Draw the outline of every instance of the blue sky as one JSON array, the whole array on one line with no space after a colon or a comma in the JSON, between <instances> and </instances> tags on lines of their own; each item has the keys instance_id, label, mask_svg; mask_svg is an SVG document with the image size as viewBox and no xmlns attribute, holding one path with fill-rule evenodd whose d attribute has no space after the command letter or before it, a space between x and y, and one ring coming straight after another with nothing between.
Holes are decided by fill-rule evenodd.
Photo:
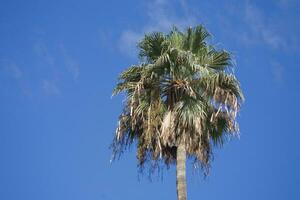
<instances>
[{"instance_id":1,"label":"blue sky","mask_svg":"<svg viewBox=\"0 0 300 200\"><path fill-rule=\"evenodd\" d=\"M300 180L300 152L298 148L300 139L298 124L299 118L298 98L300 98L299 70L300 30L300 2L296 0L276 0L252 1L248 0L204 1L191 0L119 1L114 0L108 1L49 1L33 0L23 1L1 0L0 5L0 194L0 200L38 200L83 199L87 200L156 199L176 199L174 166L164 172L163 181L156 177L150 182L146 176L138 177L134 148L123 156L118 162L109 163L111 153L108 147L111 141L116 127L117 119L122 107L122 97L111 98L112 89L117 80L117 75L127 67L138 62L135 45L145 32L158 30L167 31L173 24L181 28L198 24L204 24L214 37L211 42L234 53L236 62L235 73L241 82L246 98L239 117L241 132L240 139L234 139L225 145L223 149L216 149L211 173L205 181L199 173L188 166L188 195L190 199L231 200L270 199L277 200L286 199L295 200L300 198L299 184Z\"/></svg>"}]
</instances>

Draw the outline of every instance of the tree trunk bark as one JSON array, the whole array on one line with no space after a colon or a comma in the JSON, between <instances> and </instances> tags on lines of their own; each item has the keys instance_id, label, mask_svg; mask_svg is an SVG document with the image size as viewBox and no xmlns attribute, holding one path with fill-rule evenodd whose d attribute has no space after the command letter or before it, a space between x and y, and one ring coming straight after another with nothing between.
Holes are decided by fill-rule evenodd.
<instances>
[{"instance_id":1,"label":"tree trunk bark","mask_svg":"<svg viewBox=\"0 0 300 200\"><path fill-rule=\"evenodd\" d=\"M185 200L187 199L186 184L186 153L185 144L183 140L182 140L177 148L176 161L176 178L177 194L178 200Z\"/></svg>"}]
</instances>

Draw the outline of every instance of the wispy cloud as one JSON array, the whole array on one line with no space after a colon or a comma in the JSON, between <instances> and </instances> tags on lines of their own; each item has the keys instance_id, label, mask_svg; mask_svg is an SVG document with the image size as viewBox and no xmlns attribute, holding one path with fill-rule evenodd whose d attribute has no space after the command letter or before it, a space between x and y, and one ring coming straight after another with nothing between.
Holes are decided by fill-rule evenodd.
<instances>
[{"instance_id":1,"label":"wispy cloud","mask_svg":"<svg viewBox=\"0 0 300 200\"><path fill-rule=\"evenodd\" d=\"M185 0L178 0L174 1L166 0L157 0L146 3L145 8L146 22L138 29L126 29L121 34L118 45L121 52L127 55L136 56L136 46L139 40L147 33L155 31L160 31L164 32L169 30L174 25L180 28L184 28L188 26L193 26L199 23L203 23L202 19L205 20L205 24L220 24L218 30L225 35L228 34L234 35L234 39L241 44L252 46L259 45L263 45L272 50L285 49L290 48L293 38L294 37L287 37L287 33L283 32L283 25L279 17L272 17L266 13L254 3L248 0L238 2L234 4L229 2L224 3L225 7L226 8L214 10L214 16L207 17L211 12L204 9L207 7L210 9L214 9L205 4L202 11L196 10ZM281 0L286 4L291 4L292 0ZM225 9L227 13L223 13Z\"/></svg>"},{"instance_id":2,"label":"wispy cloud","mask_svg":"<svg viewBox=\"0 0 300 200\"><path fill-rule=\"evenodd\" d=\"M14 79L19 80L23 77L23 72L20 67L13 62L7 62L4 66L8 72Z\"/></svg>"},{"instance_id":3,"label":"wispy cloud","mask_svg":"<svg viewBox=\"0 0 300 200\"><path fill-rule=\"evenodd\" d=\"M286 9L291 7L294 6L299 6L300 2L297 0L278 0L278 4L282 9Z\"/></svg>"},{"instance_id":4,"label":"wispy cloud","mask_svg":"<svg viewBox=\"0 0 300 200\"><path fill-rule=\"evenodd\" d=\"M70 76L74 81L77 81L79 77L80 73L80 65L67 50L64 43L57 43L50 45L42 38L41 38L35 42L33 46L33 49L37 58L37 66L36 70L39 75L39 83L37 83L38 87L42 89L43 94L50 96L59 95L63 93L62 87L67 81L71 81L69 79Z\"/></svg>"},{"instance_id":5,"label":"wispy cloud","mask_svg":"<svg viewBox=\"0 0 300 200\"><path fill-rule=\"evenodd\" d=\"M154 0L156 1L147 2L145 6L146 10L145 13L147 17L147 20L145 24L137 30L130 29L124 30L121 34L119 42L119 49L125 54L131 56L136 56L136 46L138 42L143 36L146 33L156 31L160 31L164 32L169 30L172 26L176 25L177 27L182 28L196 24L197 20L196 13L190 9L185 0L181 0L177 1L163 0ZM180 8L175 8L174 4L175 4ZM180 11L181 15L176 14Z\"/></svg>"},{"instance_id":6,"label":"wispy cloud","mask_svg":"<svg viewBox=\"0 0 300 200\"><path fill-rule=\"evenodd\" d=\"M136 46L138 41L142 38L143 34L140 32L135 32L131 30L126 30L122 32L119 43L119 50L124 54L128 56L135 56L136 50L137 52Z\"/></svg>"},{"instance_id":7,"label":"wispy cloud","mask_svg":"<svg viewBox=\"0 0 300 200\"><path fill-rule=\"evenodd\" d=\"M72 76L74 80L77 80L80 74L80 66L78 62L68 53L64 45L62 44L60 44L59 47L61 51L64 61L66 68L68 71Z\"/></svg>"},{"instance_id":8,"label":"wispy cloud","mask_svg":"<svg viewBox=\"0 0 300 200\"><path fill-rule=\"evenodd\" d=\"M189 6L187 5L186 1L182 0L172 2L168 0L157 0L152 3L152 2L147 5L147 11L146 11L149 20L147 24L143 27L143 31L147 32L152 31L167 31L174 25L175 25L180 28L185 28L183 27L194 25L196 22L196 13L190 10ZM175 8L175 5L179 6L177 7L179 8ZM180 15L176 13L181 13Z\"/></svg>"},{"instance_id":9,"label":"wispy cloud","mask_svg":"<svg viewBox=\"0 0 300 200\"><path fill-rule=\"evenodd\" d=\"M287 42L284 36L281 35L279 29L273 25L277 23L271 19L267 18L261 10L256 6L248 1L245 3L244 18L246 24L249 28L249 31L244 33L243 38L242 38L244 42L248 43L263 43L272 49L284 48L287 46Z\"/></svg>"},{"instance_id":10,"label":"wispy cloud","mask_svg":"<svg viewBox=\"0 0 300 200\"><path fill-rule=\"evenodd\" d=\"M59 68L57 65L59 59L54 55L58 55L57 54L53 54L50 50L46 40L42 39L38 39L35 43L34 42L33 49L36 55L38 62L37 72L39 75L39 83L35 84L42 90L42 94L49 96L53 96L61 94L60 86L59 86L57 82L60 78Z\"/></svg>"},{"instance_id":11,"label":"wispy cloud","mask_svg":"<svg viewBox=\"0 0 300 200\"><path fill-rule=\"evenodd\" d=\"M0 59L0 69L3 70L4 74L13 79L16 84L22 93L23 94L26 96L31 96L31 92L32 93L29 87L28 86L27 82L24 77L24 73L22 68L12 60L4 59Z\"/></svg>"},{"instance_id":12,"label":"wispy cloud","mask_svg":"<svg viewBox=\"0 0 300 200\"><path fill-rule=\"evenodd\" d=\"M272 62L271 64L272 70L272 74L274 81L278 84L282 84L284 81L284 69L283 65L278 62Z\"/></svg>"},{"instance_id":13,"label":"wispy cloud","mask_svg":"<svg viewBox=\"0 0 300 200\"><path fill-rule=\"evenodd\" d=\"M56 81L52 80L43 80L42 83L42 89L46 95L52 96L53 95L60 95L61 93L61 92L57 85Z\"/></svg>"},{"instance_id":14,"label":"wispy cloud","mask_svg":"<svg viewBox=\"0 0 300 200\"><path fill-rule=\"evenodd\" d=\"M241 1L228 1L224 2L224 8L220 8L216 11L216 15L205 19L216 27L215 30L229 39L231 39L232 43L238 46L243 46L243 48L256 47L262 48L273 51L289 51L297 49L299 45L299 36L296 34L297 30L296 26L292 26L287 16L289 11L281 9L278 2L274 2L266 7L260 6L253 1L247 0Z\"/></svg>"},{"instance_id":15,"label":"wispy cloud","mask_svg":"<svg viewBox=\"0 0 300 200\"><path fill-rule=\"evenodd\" d=\"M50 53L46 44L45 41L41 40L40 40L36 42L33 47L36 54L38 56L44 60L49 66L53 67L55 63L55 59L53 55Z\"/></svg>"}]
</instances>

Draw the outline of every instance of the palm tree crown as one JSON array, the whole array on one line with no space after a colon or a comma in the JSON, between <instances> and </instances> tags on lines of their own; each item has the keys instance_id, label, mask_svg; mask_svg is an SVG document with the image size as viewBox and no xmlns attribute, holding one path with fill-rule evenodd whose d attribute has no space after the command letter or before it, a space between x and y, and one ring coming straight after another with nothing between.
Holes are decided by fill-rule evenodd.
<instances>
[{"instance_id":1,"label":"palm tree crown","mask_svg":"<svg viewBox=\"0 0 300 200\"><path fill-rule=\"evenodd\" d=\"M203 168L205 172L209 169L213 145L222 145L227 136L238 134L238 125L236 121L237 113L244 98L238 81L232 73L232 55L226 51L217 49L206 41L211 36L202 25L192 28L188 28L184 33L175 28L167 34L156 32L146 35L138 45L141 64L132 66L120 75L119 82L114 91L114 95L124 91L126 95L126 103L120 117L112 147L113 153L116 157L132 144L137 144L137 157L139 166L143 167L148 160L154 168L161 160L168 166L176 162L177 147L182 143L187 155Z\"/></svg>"}]
</instances>

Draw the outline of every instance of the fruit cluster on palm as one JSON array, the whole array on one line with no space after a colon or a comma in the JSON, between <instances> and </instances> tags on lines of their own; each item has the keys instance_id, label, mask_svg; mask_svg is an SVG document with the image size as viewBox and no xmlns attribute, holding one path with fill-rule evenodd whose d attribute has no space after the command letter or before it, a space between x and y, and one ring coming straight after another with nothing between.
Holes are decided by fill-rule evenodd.
<instances>
[{"instance_id":1,"label":"fruit cluster on palm","mask_svg":"<svg viewBox=\"0 0 300 200\"><path fill-rule=\"evenodd\" d=\"M122 73L119 78L119 82L114 91L114 95L125 91L126 103L120 116L116 133L112 146L114 156L121 153L132 144L137 144L137 156L138 162L141 167L148 161L154 167L163 162L168 166L172 164L177 164L177 192L179 200L186 199L185 166L187 156L192 159L207 172L209 168L212 155L212 146L222 144L227 137L238 133L238 125L236 121L236 117L243 99L243 95L238 81L232 73L232 61L231 54L226 51L217 49L206 41L210 35L202 25L193 28L188 28L184 33L175 28L167 34L156 32L146 35L138 44L141 64L132 66Z\"/></svg>"}]
</instances>

